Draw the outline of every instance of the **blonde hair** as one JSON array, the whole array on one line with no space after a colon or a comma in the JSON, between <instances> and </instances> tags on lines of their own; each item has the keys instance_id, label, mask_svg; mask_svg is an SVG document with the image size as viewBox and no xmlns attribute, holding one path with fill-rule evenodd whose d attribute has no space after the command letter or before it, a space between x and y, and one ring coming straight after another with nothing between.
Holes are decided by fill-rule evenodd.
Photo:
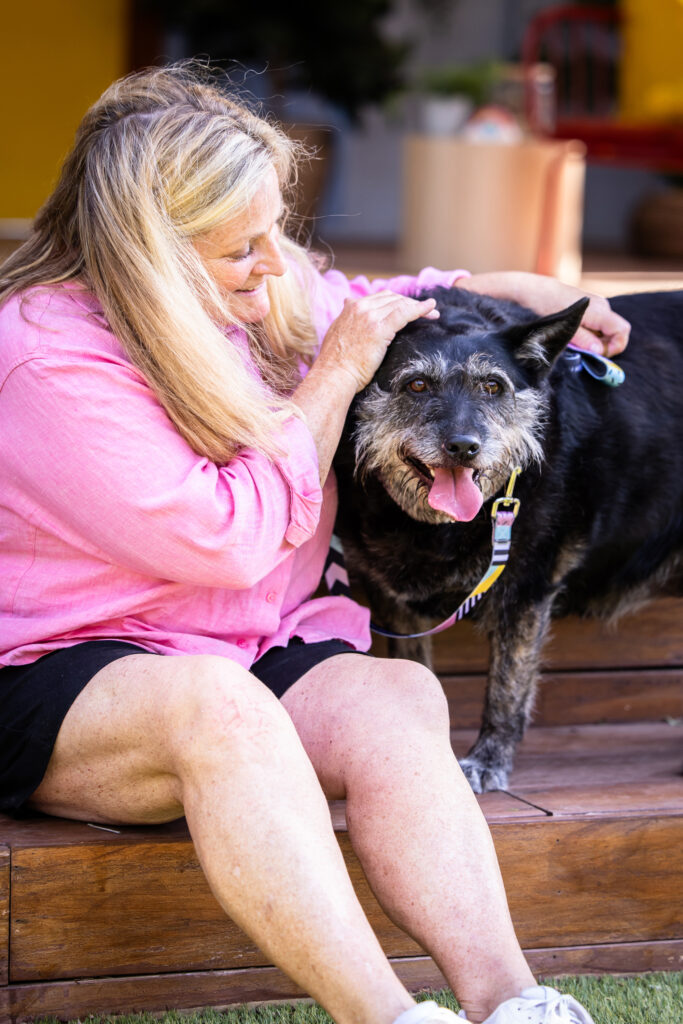
<instances>
[{"instance_id":1,"label":"blonde hair","mask_svg":"<svg viewBox=\"0 0 683 1024\"><path fill-rule=\"evenodd\" d=\"M305 250L283 235L281 246L292 268L282 277L268 278L271 312L260 324L246 326L252 358L260 371L256 375L242 351L226 340L225 328L236 324L225 300L205 269L191 240L242 213L273 167L285 195L296 174L296 147L282 131L216 86L195 62L137 72L112 84L85 115L55 190L37 214L31 237L5 263L0 272L0 302L31 287L76 280L97 295L109 324L133 363L141 370L174 424L195 451L223 464L245 445L274 456L279 450L277 435L283 419L293 411L286 398L297 380L299 361L311 362L316 340L305 290L311 265Z\"/></svg>"}]
</instances>

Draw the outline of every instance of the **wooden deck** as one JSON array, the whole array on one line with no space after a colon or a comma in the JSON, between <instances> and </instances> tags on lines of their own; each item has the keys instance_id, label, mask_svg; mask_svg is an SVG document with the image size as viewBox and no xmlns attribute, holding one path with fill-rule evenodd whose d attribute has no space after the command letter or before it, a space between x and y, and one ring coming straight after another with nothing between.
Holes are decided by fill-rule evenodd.
<instances>
[{"instance_id":1,"label":"wooden deck","mask_svg":"<svg viewBox=\"0 0 683 1024\"><path fill-rule=\"evenodd\" d=\"M683 968L683 601L659 601L612 632L578 620L560 623L548 652L546 677L534 725L522 744L509 792L486 794L479 799L492 829L519 937L537 973L621 972ZM19 1021L50 1014L66 1019L93 1013L204 1007L302 995L223 914L207 888L183 822L150 829L124 828L115 831L39 817L16 822L0 817L0 1021ZM454 749L463 754L474 736L480 711L486 653L469 624L462 623L438 642L436 662L452 707ZM444 982L433 962L383 915L368 887L347 839L343 803L331 804L333 822L356 888L383 946L412 990Z\"/></svg>"}]
</instances>

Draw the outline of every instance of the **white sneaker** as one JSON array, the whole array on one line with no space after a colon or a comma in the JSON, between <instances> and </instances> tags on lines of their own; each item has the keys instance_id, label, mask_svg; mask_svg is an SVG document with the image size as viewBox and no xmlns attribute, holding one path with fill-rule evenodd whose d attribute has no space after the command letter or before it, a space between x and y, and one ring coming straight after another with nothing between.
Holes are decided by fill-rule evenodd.
<instances>
[{"instance_id":1,"label":"white sneaker","mask_svg":"<svg viewBox=\"0 0 683 1024\"><path fill-rule=\"evenodd\" d=\"M592 1017L571 995L563 994L548 986L535 986L523 990L520 996L505 1001L487 1018L484 1024L594 1024ZM465 1019L465 1012L461 1011L459 1016Z\"/></svg>"},{"instance_id":2,"label":"white sneaker","mask_svg":"<svg viewBox=\"0 0 683 1024\"><path fill-rule=\"evenodd\" d=\"M395 1019L394 1024L457 1024L459 1017L452 1011L439 1005L434 1001L421 1001Z\"/></svg>"}]
</instances>

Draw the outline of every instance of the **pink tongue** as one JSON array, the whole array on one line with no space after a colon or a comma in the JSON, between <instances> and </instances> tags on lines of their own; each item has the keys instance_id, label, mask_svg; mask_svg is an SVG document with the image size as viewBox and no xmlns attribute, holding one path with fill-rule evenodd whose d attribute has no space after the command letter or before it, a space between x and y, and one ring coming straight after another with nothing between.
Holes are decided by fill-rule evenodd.
<instances>
[{"instance_id":1,"label":"pink tongue","mask_svg":"<svg viewBox=\"0 0 683 1024\"><path fill-rule=\"evenodd\" d=\"M473 479L473 470L458 466L455 470L450 470L439 468L434 469L434 481L430 489L428 500L429 505L435 510L443 512L456 521L470 521L475 517L483 503L483 496Z\"/></svg>"}]
</instances>

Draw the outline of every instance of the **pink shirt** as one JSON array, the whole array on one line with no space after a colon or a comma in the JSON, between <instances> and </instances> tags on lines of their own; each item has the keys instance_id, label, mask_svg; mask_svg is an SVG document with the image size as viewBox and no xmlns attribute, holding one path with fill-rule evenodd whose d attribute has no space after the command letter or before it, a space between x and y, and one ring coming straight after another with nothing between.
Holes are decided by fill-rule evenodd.
<instances>
[{"instance_id":1,"label":"pink shirt","mask_svg":"<svg viewBox=\"0 0 683 1024\"><path fill-rule=\"evenodd\" d=\"M369 648L368 611L345 597L312 597L321 577L335 516L336 490L332 473L321 492L315 447L305 423L292 417L285 426L287 456L275 462L247 449L223 467L197 455L179 434L142 376L109 330L95 298L72 285L33 291L21 316L19 296L0 308L0 665L27 664L49 651L91 639L118 638L164 654L219 654L249 667L258 656L296 635L309 642L339 637L361 651ZM369 281L361 276L352 281L336 270L316 278L313 316L321 339L346 299L388 288L400 292L452 282L461 272L444 273L427 267L419 276Z\"/></svg>"}]
</instances>

